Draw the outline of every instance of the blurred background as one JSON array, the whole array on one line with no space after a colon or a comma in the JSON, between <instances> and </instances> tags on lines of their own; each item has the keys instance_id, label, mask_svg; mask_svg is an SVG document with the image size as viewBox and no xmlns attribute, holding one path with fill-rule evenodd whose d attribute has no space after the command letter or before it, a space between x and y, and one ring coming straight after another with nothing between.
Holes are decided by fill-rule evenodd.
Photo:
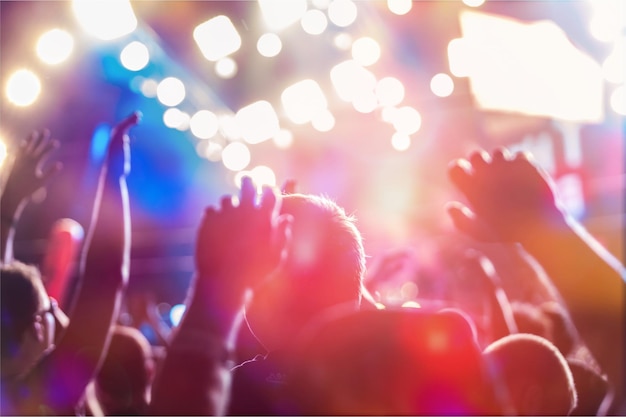
<instances>
[{"instance_id":1,"label":"blurred background","mask_svg":"<svg viewBox=\"0 0 626 417\"><path fill-rule=\"evenodd\" d=\"M624 153L626 3L620 0L540 1L272 0L244 1L0 1L0 74L2 93L0 112L0 157L5 174L15 146L34 129L48 128L63 146L53 155L65 168L26 210L16 233L16 258L39 264L53 222L68 216L87 229L98 169L111 126L135 110L143 112L142 123L131 130L133 156L130 184L133 232L130 294L150 294L165 316L183 300L192 271L195 230L205 205L217 203L223 194L236 192L241 175L252 175L258 183L277 184L295 178L299 192L325 193L357 217L371 262L392 250L409 247L417 261L403 275L432 270L447 257L441 254L460 242L443 210L446 201L460 199L446 178L447 163L476 149L504 146L512 150L529 150L554 177L568 209L614 254L623 260L625 166ZM393 285L376 289L384 301L417 297L418 288L401 278Z\"/></svg>"}]
</instances>

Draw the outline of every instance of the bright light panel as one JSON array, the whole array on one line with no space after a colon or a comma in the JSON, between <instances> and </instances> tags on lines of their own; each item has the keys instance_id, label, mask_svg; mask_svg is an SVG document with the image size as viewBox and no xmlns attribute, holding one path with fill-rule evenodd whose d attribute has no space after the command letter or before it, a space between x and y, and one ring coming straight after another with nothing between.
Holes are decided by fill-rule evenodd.
<instances>
[{"instance_id":1,"label":"bright light panel","mask_svg":"<svg viewBox=\"0 0 626 417\"><path fill-rule=\"evenodd\" d=\"M291 0L287 1L283 0L260 0L258 1L262 14L263 18L269 28L273 30L281 30L300 20L307 10L307 4L306 0Z\"/></svg>"},{"instance_id":2,"label":"bright light panel","mask_svg":"<svg viewBox=\"0 0 626 417\"><path fill-rule=\"evenodd\" d=\"M185 87L183 83L180 79L173 77L167 77L161 81L158 85L157 90L157 97L159 101L163 104L167 106L175 106L181 103L184 99L186 95Z\"/></svg>"},{"instance_id":3,"label":"bright light panel","mask_svg":"<svg viewBox=\"0 0 626 417\"><path fill-rule=\"evenodd\" d=\"M74 46L74 39L67 31L59 29L53 29L44 33L39 39L36 46L36 52L39 58L45 63L51 65L56 65L66 60L70 55Z\"/></svg>"},{"instance_id":4,"label":"bright light panel","mask_svg":"<svg viewBox=\"0 0 626 417\"><path fill-rule=\"evenodd\" d=\"M9 101L15 105L21 107L25 107L34 103L38 97L41 91L41 83L37 75L35 75L32 71L25 69L21 69L11 75L7 82L6 89L6 95Z\"/></svg>"},{"instance_id":5,"label":"bright light panel","mask_svg":"<svg viewBox=\"0 0 626 417\"><path fill-rule=\"evenodd\" d=\"M297 124L303 124L310 121L320 112L327 108L327 100L321 88L317 82L311 79L306 79L286 88L281 95L281 99L283 106L288 118L293 122Z\"/></svg>"},{"instance_id":6,"label":"bright light panel","mask_svg":"<svg viewBox=\"0 0 626 417\"><path fill-rule=\"evenodd\" d=\"M137 21L129 0L73 0L72 5L73 11L80 24L85 31L99 39L104 40L110 40L118 38L133 32L137 26Z\"/></svg>"},{"instance_id":7,"label":"bright light panel","mask_svg":"<svg viewBox=\"0 0 626 417\"><path fill-rule=\"evenodd\" d=\"M477 12L463 11L460 18L463 37L470 46L474 65L468 65L471 90L479 107L488 110L495 110L547 117L568 121L596 123L603 120L603 81L601 68L592 58L575 48L561 29L554 22L544 21L527 24L511 19Z\"/></svg>"},{"instance_id":8,"label":"bright light panel","mask_svg":"<svg viewBox=\"0 0 626 417\"><path fill-rule=\"evenodd\" d=\"M120 54L120 60L123 66L129 70L134 71L138 71L144 68L148 64L150 57L149 51L146 45L138 41L133 41L123 48Z\"/></svg>"},{"instance_id":9,"label":"bright light panel","mask_svg":"<svg viewBox=\"0 0 626 417\"><path fill-rule=\"evenodd\" d=\"M269 102L262 100L251 104L240 109L235 116L236 123L238 124L243 139L250 144L256 144L272 138L280 129L278 117L273 107Z\"/></svg>"},{"instance_id":10,"label":"bright light panel","mask_svg":"<svg viewBox=\"0 0 626 417\"><path fill-rule=\"evenodd\" d=\"M241 37L230 19L224 15L219 15L199 25L194 29L193 36L195 41L204 57L208 60L214 62L235 52L241 48Z\"/></svg>"},{"instance_id":11,"label":"bright light panel","mask_svg":"<svg viewBox=\"0 0 626 417\"><path fill-rule=\"evenodd\" d=\"M612 110L618 114L626 116L626 88L622 85L615 89L615 90L611 95L610 99L610 103Z\"/></svg>"}]
</instances>

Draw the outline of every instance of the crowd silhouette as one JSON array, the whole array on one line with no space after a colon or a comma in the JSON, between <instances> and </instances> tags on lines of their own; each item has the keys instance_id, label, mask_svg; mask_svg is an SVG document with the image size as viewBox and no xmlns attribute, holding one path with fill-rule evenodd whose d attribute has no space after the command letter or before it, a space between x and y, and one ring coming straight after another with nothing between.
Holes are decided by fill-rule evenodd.
<instances>
[{"instance_id":1,"label":"crowd silhouette","mask_svg":"<svg viewBox=\"0 0 626 417\"><path fill-rule=\"evenodd\" d=\"M420 306L384 305L367 285L394 271L407 257L397 253L388 256L377 270L366 271L367 259L357 221L329 197L298 192L296 181L287 181L281 190L266 185L259 194L251 178L244 176L238 196L225 195L216 206L207 206L197 227L193 275L180 324L171 329L157 318L154 298L131 304L125 296L130 267L131 219L126 179L131 173L129 130L141 119L137 111L113 128L94 197L91 221L84 236L65 243L65 252L51 244L41 269L14 258L13 243L20 218L31 197L63 168L60 163L44 163L59 145L47 131L35 132L17 148L1 196L1 409L3 415L621 415L626 414L624 346L626 273L623 265L563 209L551 177L525 152L510 153L507 149L479 150L449 163L449 180L465 199L448 203L447 211L455 227L470 239L503 246L533 273L504 286L505 269L495 267L487 254L475 249L464 250L445 284L461 283L472 292L457 291L455 303L435 299ZM511 285L536 289L550 298L521 299L510 290ZM148 340L138 327L143 321L154 327L156 342ZM252 350L242 347L246 337L259 342ZM77 281L67 279L72 264L77 263Z\"/></svg>"}]
</instances>

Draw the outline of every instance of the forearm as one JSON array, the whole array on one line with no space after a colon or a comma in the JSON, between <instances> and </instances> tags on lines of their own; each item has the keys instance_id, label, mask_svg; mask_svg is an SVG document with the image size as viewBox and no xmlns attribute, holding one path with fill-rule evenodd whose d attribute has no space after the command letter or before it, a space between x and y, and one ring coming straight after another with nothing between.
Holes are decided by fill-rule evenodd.
<instances>
[{"instance_id":1,"label":"forearm","mask_svg":"<svg viewBox=\"0 0 626 417\"><path fill-rule=\"evenodd\" d=\"M25 201L20 203L12 201L8 198L5 198L6 192L0 199L0 217L1 221L0 228L0 254L3 262L7 263L13 260L13 242L17 224L22 212L26 205Z\"/></svg>"}]
</instances>

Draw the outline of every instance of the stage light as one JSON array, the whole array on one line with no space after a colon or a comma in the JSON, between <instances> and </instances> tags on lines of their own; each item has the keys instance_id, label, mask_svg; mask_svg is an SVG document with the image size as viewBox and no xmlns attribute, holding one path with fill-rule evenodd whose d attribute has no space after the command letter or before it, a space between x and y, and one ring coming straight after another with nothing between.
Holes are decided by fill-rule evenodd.
<instances>
[{"instance_id":1,"label":"stage light","mask_svg":"<svg viewBox=\"0 0 626 417\"><path fill-rule=\"evenodd\" d=\"M208 60L214 62L231 54L239 50L241 46L241 38L237 30L230 19L224 15L219 15L202 23L195 28L193 32L194 39L204 57Z\"/></svg>"},{"instance_id":2,"label":"stage light","mask_svg":"<svg viewBox=\"0 0 626 417\"><path fill-rule=\"evenodd\" d=\"M410 147L411 143L411 139L408 135L398 132L397 132L392 135L391 144L393 148L397 151L405 151Z\"/></svg>"},{"instance_id":3,"label":"stage light","mask_svg":"<svg viewBox=\"0 0 626 417\"><path fill-rule=\"evenodd\" d=\"M357 6L353 1L349 0L333 0L329 5L327 10L329 18L336 26L342 27L346 27L352 24L356 20L357 14Z\"/></svg>"},{"instance_id":4,"label":"stage light","mask_svg":"<svg viewBox=\"0 0 626 417\"><path fill-rule=\"evenodd\" d=\"M157 87L157 97L159 101L163 104L167 106L175 106L181 103L184 99L186 94L185 87L183 83L180 79L173 77L167 77L160 82Z\"/></svg>"},{"instance_id":5,"label":"stage light","mask_svg":"<svg viewBox=\"0 0 626 417\"><path fill-rule=\"evenodd\" d=\"M415 109L408 106L403 107L399 108L394 112L393 119L393 125L397 132L402 134L409 135L416 133L420 129L421 125L421 116L419 112Z\"/></svg>"},{"instance_id":6,"label":"stage light","mask_svg":"<svg viewBox=\"0 0 626 417\"><path fill-rule=\"evenodd\" d=\"M224 57L217 61L215 65L215 69L216 73L220 78L225 79L229 79L235 76L238 70L238 67L236 61L229 57Z\"/></svg>"},{"instance_id":7,"label":"stage light","mask_svg":"<svg viewBox=\"0 0 626 417\"><path fill-rule=\"evenodd\" d=\"M361 65L364 66L369 66L375 64L380 59L381 53L381 49L379 43L375 40L369 37L363 37L354 41L351 51L353 59Z\"/></svg>"},{"instance_id":8,"label":"stage light","mask_svg":"<svg viewBox=\"0 0 626 417\"><path fill-rule=\"evenodd\" d=\"M462 0L464 4L470 7L479 7L485 3L485 0Z\"/></svg>"},{"instance_id":9,"label":"stage light","mask_svg":"<svg viewBox=\"0 0 626 417\"><path fill-rule=\"evenodd\" d=\"M454 90L454 83L450 76L444 73L439 73L434 76L431 80L430 85L431 90L436 96L441 97L446 97L452 94Z\"/></svg>"},{"instance_id":10,"label":"stage light","mask_svg":"<svg viewBox=\"0 0 626 417\"><path fill-rule=\"evenodd\" d=\"M281 100L287 117L293 122L297 124L303 124L310 121L321 111L327 109L327 100L321 88L317 82L311 79L305 79L286 88L281 95Z\"/></svg>"},{"instance_id":11,"label":"stage light","mask_svg":"<svg viewBox=\"0 0 626 417\"><path fill-rule=\"evenodd\" d=\"M287 1L281 0L259 0L258 3L260 7L264 21L271 30L281 30L287 27L302 18L307 9L307 0L291 0Z\"/></svg>"},{"instance_id":12,"label":"stage light","mask_svg":"<svg viewBox=\"0 0 626 417\"><path fill-rule=\"evenodd\" d=\"M408 13L412 8L412 0L387 0L387 6L389 10L393 13L397 15L404 15Z\"/></svg>"},{"instance_id":13,"label":"stage light","mask_svg":"<svg viewBox=\"0 0 626 417\"><path fill-rule=\"evenodd\" d=\"M348 60L334 66L331 70L330 75L332 83L339 97L344 101L351 102L364 91L373 91L376 86L376 79L373 73L364 68L353 60Z\"/></svg>"},{"instance_id":14,"label":"stage light","mask_svg":"<svg viewBox=\"0 0 626 417\"><path fill-rule=\"evenodd\" d=\"M311 122L313 128L320 132L327 132L333 129L335 125L335 119L332 113L328 109L324 109L324 110L317 113L313 118Z\"/></svg>"},{"instance_id":15,"label":"stage light","mask_svg":"<svg viewBox=\"0 0 626 417\"><path fill-rule=\"evenodd\" d=\"M248 147L244 143L238 142L231 142L222 150L222 162L226 168L232 171L239 171L245 169L249 164L251 159L251 155Z\"/></svg>"},{"instance_id":16,"label":"stage light","mask_svg":"<svg viewBox=\"0 0 626 417\"><path fill-rule=\"evenodd\" d=\"M272 138L280 129L278 117L272 105L268 101L261 100L241 108L235 115L235 120L240 130L242 138L247 142L251 144L256 144Z\"/></svg>"},{"instance_id":17,"label":"stage light","mask_svg":"<svg viewBox=\"0 0 626 417\"><path fill-rule=\"evenodd\" d=\"M193 115L190 120L190 129L193 135L200 139L208 139L217 134L219 127L218 117L212 112L208 110L200 110Z\"/></svg>"},{"instance_id":18,"label":"stage light","mask_svg":"<svg viewBox=\"0 0 626 417\"><path fill-rule=\"evenodd\" d=\"M15 105L21 107L25 107L34 103L38 97L41 91L41 83L38 76L31 71L26 69L22 69L13 73L8 80L6 86L6 95L9 101Z\"/></svg>"},{"instance_id":19,"label":"stage light","mask_svg":"<svg viewBox=\"0 0 626 417\"><path fill-rule=\"evenodd\" d=\"M304 31L309 34L314 35L318 35L324 32L328 25L328 20L325 14L319 10L308 10L304 15L301 20L301 25Z\"/></svg>"},{"instance_id":20,"label":"stage light","mask_svg":"<svg viewBox=\"0 0 626 417\"><path fill-rule=\"evenodd\" d=\"M136 28L138 23L129 0L73 0L72 5L73 11L79 23L83 28L87 32L101 40L110 40L118 38L133 32Z\"/></svg>"},{"instance_id":21,"label":"stage light","mask_svg":"<svg viewBox=\"0 0 626 417\"><path fill-rule=\"evenodd\" d=\"M282 48L282 42L278 35L271 33L266 33L259 38L257 42L257 49L260 54L265 57L273 57L279 54Z\"/></svg>"},{"instance_id":22,"label":"stage light","mask_svg":"<svg viewBox=\"0 0 626 417\"><path fill-rule=\"evenodd\" d=\"M405 95L405 88L401 81L393 77L385 77L378 81L375 90L376 96L380 105L384 107L391 106L395 106L401 103Z\"/></svg>"},{"instance_id":23,"label":"stage light","mask_svg":"<svg viewBox=\"0 0 626 417\"><path fill-rule=\"evenodd\" d=\"M617 87L610 97L610 103L612 110L618 114L626 116L626 94L624 85L623 84Z\"/></svg>"},{"instance_id":24,"label":"stage light","mask_svg":"<svg viewBox=\"0 0 626 417\"><path fill-rule=\"evenodd\" d=\"M281 149L287 149L292 145L293 141L293 133L286 129L280 129L273 138L273 141L276 146Z\"/></svg>"},{"instance_id":25,"label":"stage light","mask_svg":"<svg viewBox=\"0 0 626 417\"><path fill-rule=\"evenodd\" d=\"M133 41L123 48L120 54L120 61L124 67L131 71L138 71L144 68L148 64L150 57L149 51L146 45L138 41Z\"/></svg>"},{"instance_id":26,"label":"stage light","mask_svg":"<svg viewBox=\"0 0 626 417\"><path fill-rule=\"evenodd\" d=\"M44 33L39 39L36 46L36 52L39 58L45 63L51 65L56 65L66 60L70 55L74 46L74 39L67 31L59 29L53 29Z\"/></svg>"}]
</instances>

